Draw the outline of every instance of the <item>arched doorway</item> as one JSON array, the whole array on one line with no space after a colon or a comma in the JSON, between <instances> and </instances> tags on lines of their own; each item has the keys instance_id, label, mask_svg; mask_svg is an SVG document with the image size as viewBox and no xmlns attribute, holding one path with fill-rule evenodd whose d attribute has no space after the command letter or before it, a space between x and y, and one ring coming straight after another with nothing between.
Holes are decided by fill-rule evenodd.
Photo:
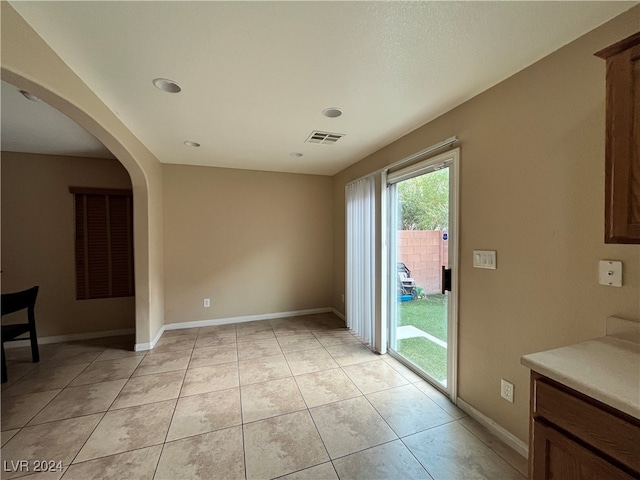
<instances>
[{"instance_id":1,"label":"arched doorway","mask_svg":"<svg viewBox=\"0 0 640 480\"><path fill-rule=\"evenodd\" d=\"M152 348L162 332L164 323L162 224L162 168L158 161L118 118L56 54L33 30L7 2L1 2L2 36L2 79L19 88L32 93L80 125L105 145L124 166L130 175L134 198L134 243L136 271L135 276L136 348L141 350Z\"/></svg>"},{"instance_id":2,"label":"arched doorway","mask_svg":"<svg viewBox=\"0 0 640 480\"><path fill-rule=\"evenodd\" d=\"M36 284L40 285L39 306L39 336L70 340L95 336L129 334L135 326L136 310L134 292L88 292L82 295L77 290L78 263L83 261L73 253L78 248L73 226L78 220L76 213L78 194L69 191L70 186L109 192L132 190L131 177L124 165L116 159L59 155L49 152L38 154L27 148L26 153L17 153L8 148L6 140L3 144L2 164L3 176L3 291L21 290ZM13 97L20 96L15 86L3 81L3 116L7 124L16 111L8 105ZM27 109L35 107L41 114L56 111L43 101L38 105L26 105ZM92 268L95 287L103 285L99 277L104 272ZM29 141L35 143L44 128L32 130ZM117 202L119 197L110 195L110 204ZM60 114L58 126L65 120L74 123ZM128 216L133 213L130 205ZM86 198L101 198L94 195Z\"/></svg>"},{"instance_id":3,"label":"arched doorway","mask_svg":"<svg viewBox=\"0 0 640 480\"><path fill-rule=\"evenodd\" d=\"M133 201L130 176L125 168L98 140L56 109L2 80L0 90L2 98L2 203L2 293L21 291L38 284L38 336L41 342L88 339L89 337L130 335L135 332L135 263L133 257Z\"/></svg>"}]
</instances>

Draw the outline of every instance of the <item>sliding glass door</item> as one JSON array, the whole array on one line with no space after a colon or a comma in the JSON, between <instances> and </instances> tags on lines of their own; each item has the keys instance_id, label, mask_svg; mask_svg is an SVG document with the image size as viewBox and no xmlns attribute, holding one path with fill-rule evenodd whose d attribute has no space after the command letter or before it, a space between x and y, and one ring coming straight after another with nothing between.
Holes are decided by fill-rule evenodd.
<instances>
[{"instance_id":1,"label":"sliding glass door","mask_svg":"<svg viewBox=\"0 0 640 480\"><path fill-rule=\"evenodd\" d=\"M458 149L387 175L389 207L388 215L389 253L388 279L389 291L389 350L391 354L411 367L440 389L455 397L456 342L457 334L456 282L455 269L457 242L456 234L457 180Z\"/></svg>"}]
</instances>

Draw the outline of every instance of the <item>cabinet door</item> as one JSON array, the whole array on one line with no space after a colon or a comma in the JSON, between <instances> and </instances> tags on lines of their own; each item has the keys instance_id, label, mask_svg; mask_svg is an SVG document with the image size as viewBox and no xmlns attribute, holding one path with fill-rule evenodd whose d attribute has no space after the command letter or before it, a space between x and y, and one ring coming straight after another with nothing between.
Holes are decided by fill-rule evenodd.
<instances>
[{"instance_id":1,"label":"cabinet door","mask_svg":"<svg viewBox=\"0 0 640 480\"><path fill-rule=\"evenodd\" d=\"M630 480L634 478L607 461L590 450L575 442L568 437L541 421L533 420L533 431L534 453L532 467L532 480Z\"/></svg>"},{"instance_id":2,"label":"cabinet door","mask_svg":"<svg viewBox=\"0 0 640 480\"><path fill-rule=\"evenodd\" d=\"M605 237L606 243L640 243L640 45L637 44L607 59L607 106L606 152L605 217L606 226Z\"/></svg>"}]
</instances>

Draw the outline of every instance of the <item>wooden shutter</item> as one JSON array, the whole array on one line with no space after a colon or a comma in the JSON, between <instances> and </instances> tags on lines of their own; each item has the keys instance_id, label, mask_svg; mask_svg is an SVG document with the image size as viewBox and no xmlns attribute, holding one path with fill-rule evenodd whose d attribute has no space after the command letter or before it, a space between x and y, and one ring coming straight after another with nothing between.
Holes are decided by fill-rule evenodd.
<instances>
[{"instance_id":1,"label":"wooden shutter","mask_svg":"<svg viewBox=\"0 0 640 480\"><path fill-rule=\"evenodd\" d=\"M75 247L77 299L86 299L134 296L133 233L133 214L132 193L128 190L113 190L70 188L75 198Z\"/></svg>"}]
</instances>

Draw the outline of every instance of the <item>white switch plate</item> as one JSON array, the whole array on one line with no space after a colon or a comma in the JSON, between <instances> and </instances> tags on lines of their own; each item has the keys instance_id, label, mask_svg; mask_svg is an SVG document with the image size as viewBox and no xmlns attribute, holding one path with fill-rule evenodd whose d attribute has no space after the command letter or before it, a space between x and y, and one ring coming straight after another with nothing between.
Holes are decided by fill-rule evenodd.
<instances>
[{"instance_id":1,"label":"white switch plate","mask_svg":"<svg viewBox=\"0 0 640 480\"><path fill-rule=\"evenodd\" d=\"M622 287L622 262L618 261L602 260L599 263L599 282L601 285L605 285L617 287Z\"/></svg>"},{"instance_id":2,"label":"white switch plate","mask_svg":"<svg viewBox=\"0 0 640 480\"><path fill-rule=\"evenodd\" d=\"M496 251L474 250L473 253L473 264L474 268L496 269Z\"/></svg>"}]
</instances>

